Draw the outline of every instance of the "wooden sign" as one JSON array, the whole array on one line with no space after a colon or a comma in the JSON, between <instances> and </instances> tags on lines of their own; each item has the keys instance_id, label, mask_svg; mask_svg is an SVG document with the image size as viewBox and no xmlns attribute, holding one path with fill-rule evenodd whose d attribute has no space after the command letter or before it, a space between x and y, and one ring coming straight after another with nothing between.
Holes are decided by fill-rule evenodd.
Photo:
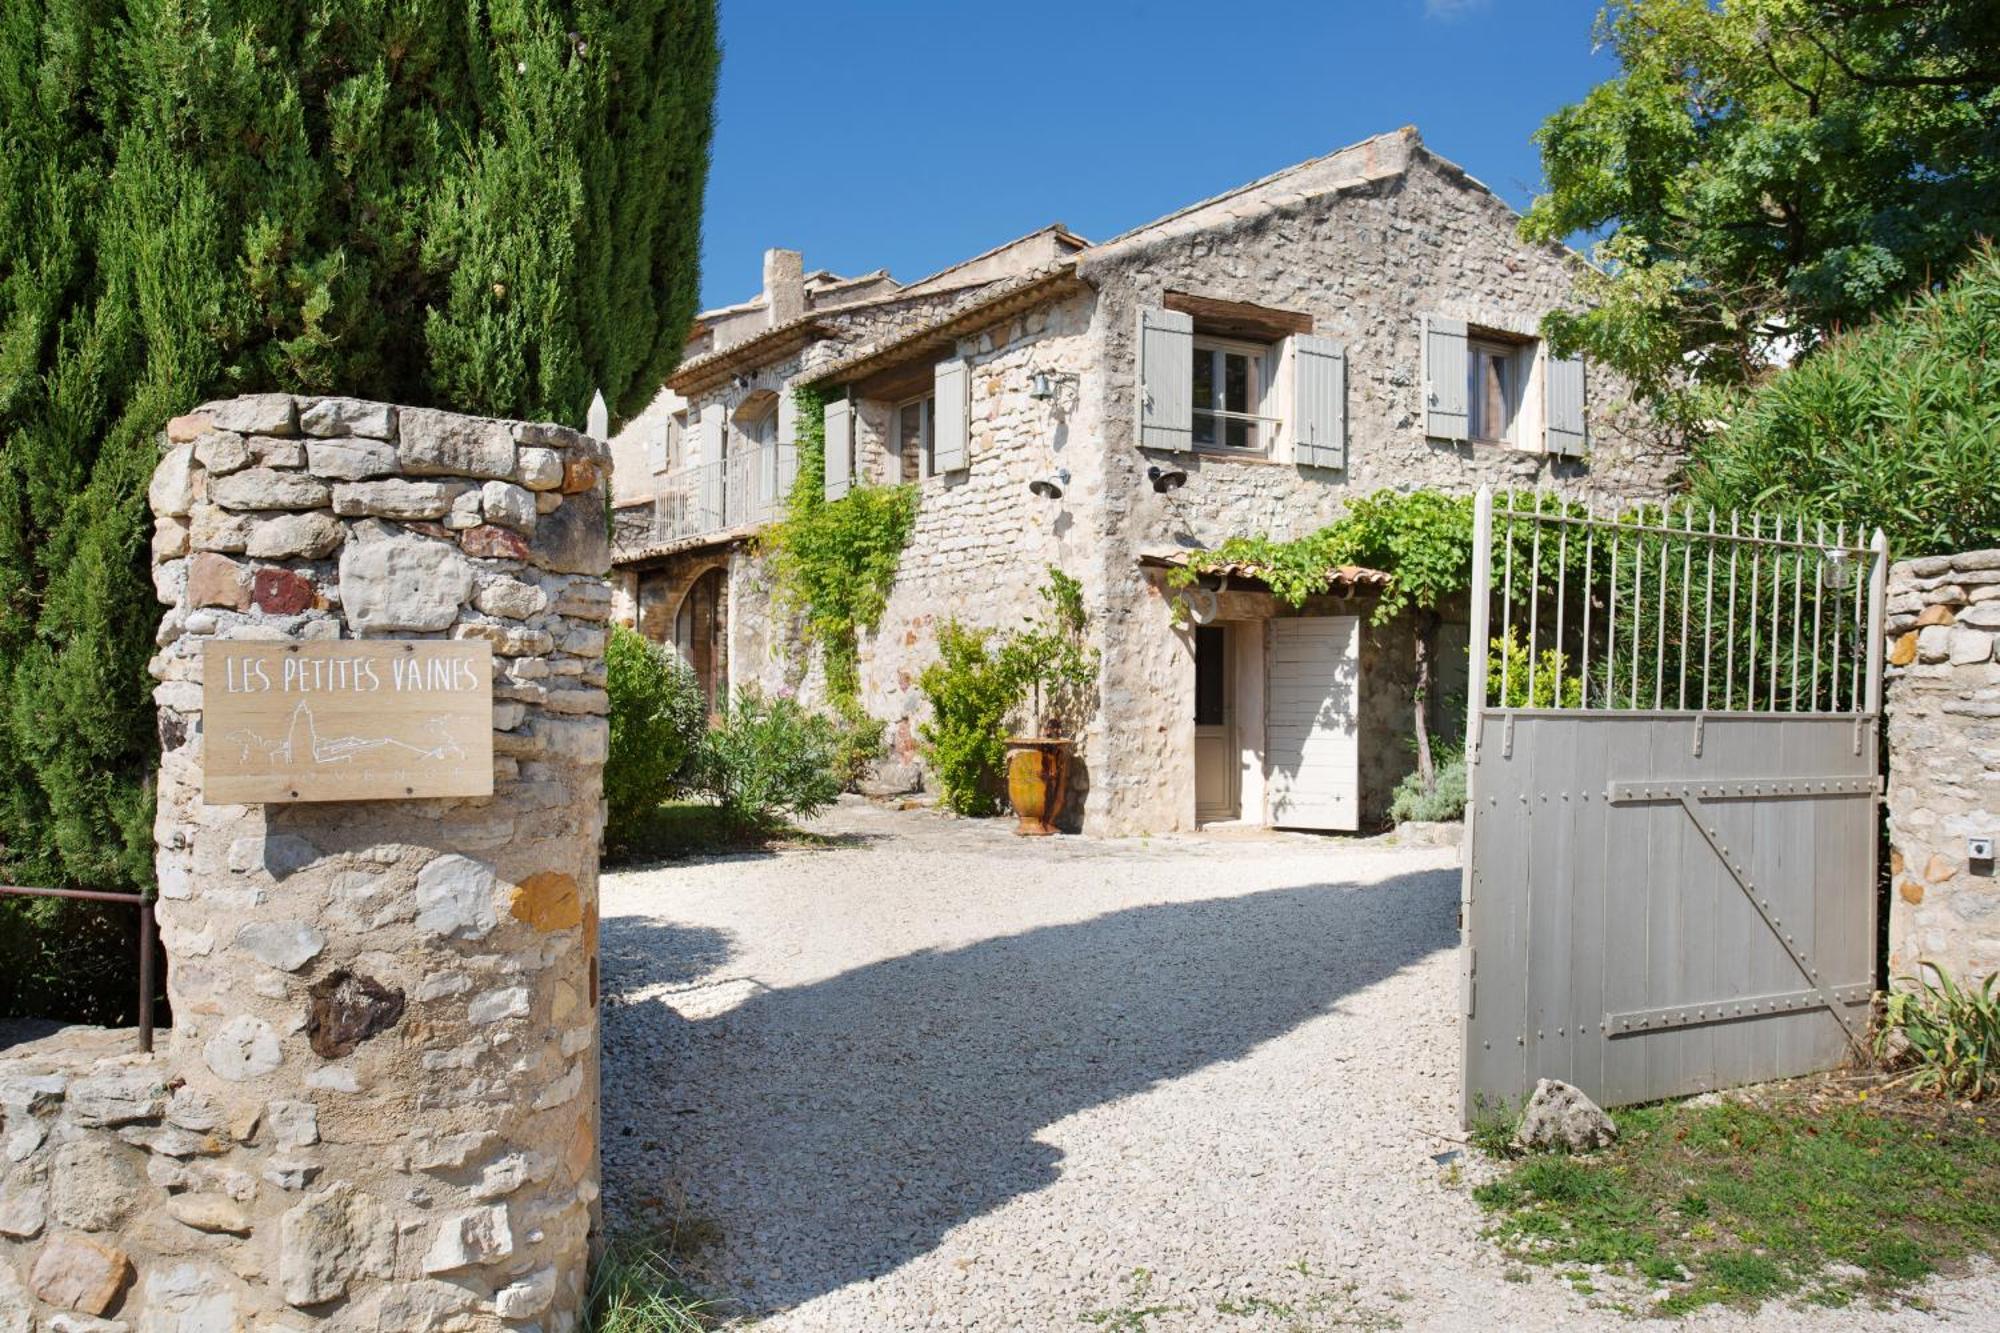
<instances>
[{"instance_id":1,"label":"wooden sign","mask_svg":"<svg viewBox=\"0 0 2000 1333\"><path fill-rule=\"evenodd\" d=\"M294 643L213 640L203 645L203 799L206 804L389 799L492 794L492 645L476 641L321 641Z\"/></svg>"}]
</instances>

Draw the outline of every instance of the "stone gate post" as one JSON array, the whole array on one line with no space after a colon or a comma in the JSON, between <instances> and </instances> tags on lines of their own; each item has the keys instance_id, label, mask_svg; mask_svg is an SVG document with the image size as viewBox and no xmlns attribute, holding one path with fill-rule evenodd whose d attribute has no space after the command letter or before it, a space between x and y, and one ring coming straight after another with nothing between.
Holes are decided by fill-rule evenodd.
<instances>
[{"instance_id":1,"label":"stone gate post","mask_svg":"<svg viewBox=\"0 0 2000 1333\"><path fill-rule=\"evenodd\" d=\"M597 1196L596 866L606 741L607 457L602 443L567 429L348 400L263 395L218 402L170 423L151 491L155 583L167 609L153 665L162 749L156 827L160 935L168 954L171 1039L156 1057L43 1050L0 1064L0 1333L86 1315L157 1333L244 1329L575 1329Z\"/></svg>"}]
</instances>

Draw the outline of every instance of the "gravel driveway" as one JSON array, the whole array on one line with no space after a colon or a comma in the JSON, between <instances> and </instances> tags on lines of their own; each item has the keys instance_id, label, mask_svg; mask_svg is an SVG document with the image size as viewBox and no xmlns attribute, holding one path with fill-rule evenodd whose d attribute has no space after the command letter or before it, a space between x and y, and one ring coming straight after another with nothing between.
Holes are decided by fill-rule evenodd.
<instances>
[{"instance_id":1,"label":"gravel driveway","mask_svg":"<svg viewBox=\"0 0 2000 1333\"><path fill-rule=\"evenodd\" d=\"M1543 1275L1518 1282L1483 1240L1465 1174L1432 1160L1456 1143L1456 853L1280 834L1112 841L1014 839L1001 821L962 821L847 801L817 825L843 845L709 860L605 877L603 897L605 1196L614 1227L669 1199L720 1228L704 1276L728 1305L774 1330L1083 1329L1206 1330L1631 1326L1629 1319ZM1940 1326L1919 1311L1795 1311L1773 1306L1755 1318L1713 1311L1692 1326L1814 1330ZM1923 1293L1954 1328L2000 1328L2000 1283L1988 1268Z\"/></svg>"}]
</instances>

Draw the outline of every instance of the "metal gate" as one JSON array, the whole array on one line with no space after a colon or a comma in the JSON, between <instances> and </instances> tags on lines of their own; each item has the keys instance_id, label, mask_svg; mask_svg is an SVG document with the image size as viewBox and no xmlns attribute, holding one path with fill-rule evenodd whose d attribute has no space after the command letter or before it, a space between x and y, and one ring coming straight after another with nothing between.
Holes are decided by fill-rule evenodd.
<instances>
[{"instance_id":1,"label":"metal gate","mask_svg":"<svg viewBox=\"0 0 2000 1333\"><path fill-rule=\"evenodd\" d=\"M1877 757L1886 540L1837 527L1652 506L1608 516L1552 497L1495 497L1482 488L1476 506L1467 748L1469 785L1463 890L1464 1114L1468 1124L1482 1105L1517 1105L1543 1076L1567 1080L1604 1105L1628 1104L1830 1068L1865 1036L1876 956Z\"/></svg>"}]
</instances>

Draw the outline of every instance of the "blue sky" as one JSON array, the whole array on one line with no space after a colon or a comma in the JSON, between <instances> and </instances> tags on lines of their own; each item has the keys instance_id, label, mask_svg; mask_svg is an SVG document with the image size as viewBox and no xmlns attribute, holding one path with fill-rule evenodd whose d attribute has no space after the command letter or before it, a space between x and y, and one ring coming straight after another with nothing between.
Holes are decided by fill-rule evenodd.
<instances>
[{"instance_id":1,"label":"blue sky","mask_svg":"<svg viewBox=\"0 0 2000 1333\"><path fill-rule=\"evenodd\" d=\"M1548 114L1616 71L1590 40L1600 0L1214 0L981 0L721 0L724 51L703 247L703 305L727 304L756 294L766 246L803 249L806 266L850 274L884 266L906 282L1055 220L1099 240L1185 204L1374 133L1416 123L1428 144L1522 208L1540 181L1531 135Z\"/></svg>"}]
</instances>

